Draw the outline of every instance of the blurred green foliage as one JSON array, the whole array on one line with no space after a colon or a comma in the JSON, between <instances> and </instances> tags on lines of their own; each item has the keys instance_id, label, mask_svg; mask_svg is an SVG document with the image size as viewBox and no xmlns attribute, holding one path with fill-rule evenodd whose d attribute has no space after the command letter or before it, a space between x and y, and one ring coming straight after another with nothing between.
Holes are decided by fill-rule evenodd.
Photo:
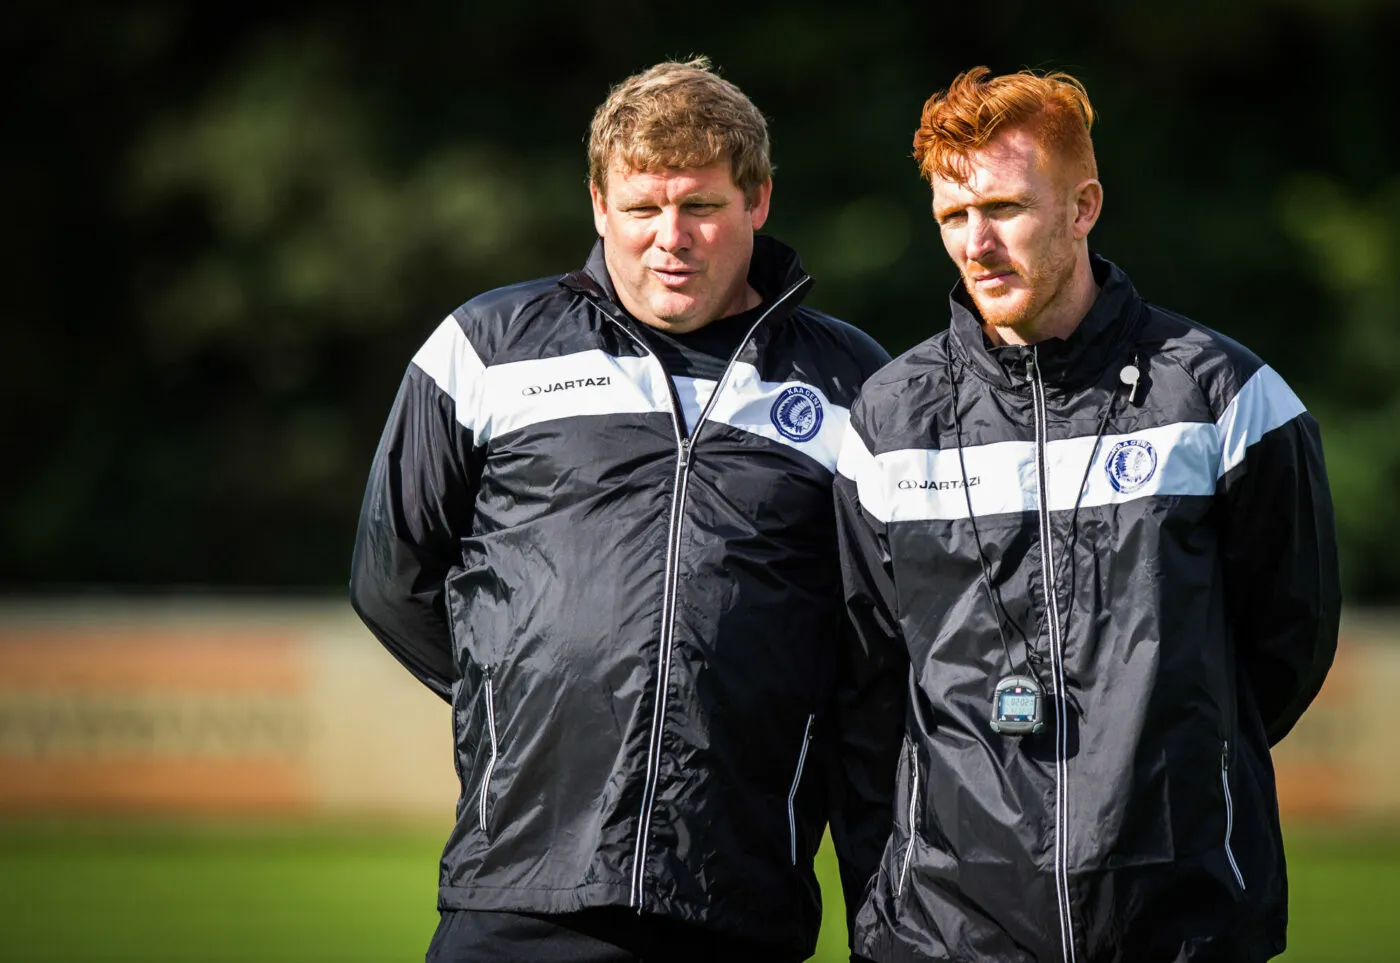
<instances>
[{"instance_id":1,"label":"blurred green foliage","mask_svg":"<svg viewBox=\"0 0 1400 963\"><path fill-rule=\"evenodd\" d=\"M0 584L12 589L83 585L329 587L343 583L362 482L396 383L418 342L454 306L487 288L577 267L591 244L583 140L593 107L627 74L664 58L705 52L769 114L778 173L770 231L798 248L818 283L810 302L867 328L897 353L943 327L952 277L908 153L922 100L968 65L1062 67L1085 79L1100 115L1096 141L1108 204L1094 246L1126 268L1146 297L1241 339L1283 372L1323 423L1343 537L1344 573L1351 601L1387 602L1400 598L1400 557L1386 549L1400 531L1400 508L1387 489L1400 457L1400 182L1393 165L1400 144L1387 37L1400 35L1400 4L1378 0L1193 0L1169 6L1082 0L1057 8L1015 0L988 11L909 2L743 4L720 0L682 15L628 0L582 5L547 0L524 6L414 0L389 8L321 3L22 3L10 17L3 44L9 142L4 166L6 318L0 330L0 418L7 457L0 481Z\"/></svg>"}]
</instances>

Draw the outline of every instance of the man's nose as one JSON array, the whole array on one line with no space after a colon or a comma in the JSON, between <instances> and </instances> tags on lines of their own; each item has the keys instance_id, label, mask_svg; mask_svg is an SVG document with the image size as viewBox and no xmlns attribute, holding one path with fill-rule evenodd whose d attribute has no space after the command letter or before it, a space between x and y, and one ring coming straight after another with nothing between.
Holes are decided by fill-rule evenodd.
<instances>
[{"instance_id":1,"label":"man's nose","mask_svg":"<svg viewBox=\"0 0 1400 963\"><path fill-rule=\"evenodd\" d=\"M969 214L965 253L968 260L979 261L984 260L997 246L997 239L993 222L974 211Z\"/></svg>"},{"instance_id":2,"label":"man's nose","mask_svg":"<svg viewBox=\"0 0 1400 963\"><path fill-rule=\"evenodd\" d=\"M689 246L689 231L680 210L669 208L663 208L657 218L655 240L656 246L666 251L683 250Z\"/></svg>"}]
</instances>

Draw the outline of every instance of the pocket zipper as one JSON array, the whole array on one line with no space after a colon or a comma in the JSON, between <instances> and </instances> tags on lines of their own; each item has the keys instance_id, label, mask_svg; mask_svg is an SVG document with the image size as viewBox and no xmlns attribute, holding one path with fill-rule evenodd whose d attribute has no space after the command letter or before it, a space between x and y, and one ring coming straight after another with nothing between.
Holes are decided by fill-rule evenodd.
<instances>
[{"instance_id":1,"label":"pocket zipper","mask_svg":"<svg viewBox=\"0 0 1400 963\"><path fill-rule=\"evenodd\" d=\"M487 809L488 791L493 770L497 760L498 750L494 706L493 674L491 668L486 668L484 681L485 703L490 744L490 755L482 780L479 803L479 813L480 825L483 832L487 831Z\"/></svg>"},{"instance_id":2,"label":"pocket zipper","mask_svg":"<svg viewBox=\"0 0 1400 963\"><path fill-rule=\"evenodd\" d=\"M902 865L895 892L896 897L901 896L910 868L915 837L915 813L919 798L919 769L917 755L912 742L908 742L909 750L911 781L911 786L908 810L908 826L909 836L902 861Z\"/></svg>"},{"instance_id":3,"label":"pocket zipper","mask_svg":"<svg viewBox=\"0 0 1400 963\"><path fill-rule=\"evenodd\" d=\"M790 836L791 863L795 867L797 863L797 837L795 815L795 797L799 787L811 738L811 733L815 715L809 714L805 725L801 748L797 763L796 770L787 798L787 808Z\"/></svg>"},{"instance_id":4,"label":"pocket zipper","mask_svg":"<svg viewBox=\"0 0 1400 963\"><path fill-rule=\"evenodd\" d=\"M1233 805L1229 781L1229 744L1227 740L1222 743L1221 762L1221 781L1224 795L1226 814L1226 825L1224 845L1225 853L1230 867L1239 886L1242 891L1246 890L1246 885L1232 849L1233 815Z\"/></svg>"}]
</instances>

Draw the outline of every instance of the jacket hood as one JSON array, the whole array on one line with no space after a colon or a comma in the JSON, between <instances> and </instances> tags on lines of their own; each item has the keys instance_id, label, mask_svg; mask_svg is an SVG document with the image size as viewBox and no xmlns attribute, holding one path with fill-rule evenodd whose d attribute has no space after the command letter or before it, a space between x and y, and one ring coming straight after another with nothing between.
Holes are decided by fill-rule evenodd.
<instances>
[{"instance_id":1,"label":"jacket hood","mask_svg":"<svg viewBox=\"0 0 1400 963\"><path fill-rule=\"evenodd\" d=\"M769 318L770 322L779 321L789 316L804 298L814 282L804 270L799 257L793 249L772 237L759 234L754 236L754 246L747 281L759 293L765 303L772 301L798 285L800 289L787 298ZM567 288L604 298L621 309L621 303L605 262L604 243L601 238L594 244L584 267L561 278L560 283Z\"/></svg>"},{"instance_id":2,"label":"jacket hood","mask_svg":"<svg viewBox=\"0 0 1400 963\"><path fill-rule=\"evenodd\" d=\"M1067 339L1051 338L1036 344L1037 359L1046 381L1066 388L1094 382L1109 364L1125 357L1141 323L1142 301L1126 274L1109 260L1091 252L1091 267L1100 291L1091 309ZM1024 384L1030 348L1019 346L992 346L984 331L983 320L961 279L950 292L950 338L960 359L981 378L1002 389Z\"/></svg>"}]
</instances>

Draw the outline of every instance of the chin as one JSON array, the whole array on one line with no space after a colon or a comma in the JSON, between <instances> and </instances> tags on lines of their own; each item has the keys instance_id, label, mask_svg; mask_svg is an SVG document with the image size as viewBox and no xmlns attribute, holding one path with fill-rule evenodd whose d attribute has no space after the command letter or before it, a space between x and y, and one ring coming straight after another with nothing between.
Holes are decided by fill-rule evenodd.
<instances>
[{"instance_id":1,"label":"chin","mask_svg":"<svg viewBox=\"0 0 1400 963\"><path fill-rule=\"evenodd\" d=\"M665 323L679 325L691 321L699 312L699 305L690 299L667 298L654 303L649 306L654 316Z\"/></svg>"},{"instance_id":2,"label":"chin","mask_svg":"<svg viewBox=\"0 0 1400 963\"><path fill-rule=\"evenodd\" d=\"M676 326L683 325L691 321L694 316L694 312L690 310L678 310L672 309L657 309L653 311L654 316L660 321L667 325Z\"/></svg>"},{"instance_id":3,"label":"chin","mask_svg":"<svg viewBox=\"0 0 1400 963\"><path fill-rule=\"evenodd\" d=\"M1026 321L1028 300L1020 298L994 299L988 302L973 298L984 322L999 327L1016 327Z\"/></svg>"}]
</instances>

